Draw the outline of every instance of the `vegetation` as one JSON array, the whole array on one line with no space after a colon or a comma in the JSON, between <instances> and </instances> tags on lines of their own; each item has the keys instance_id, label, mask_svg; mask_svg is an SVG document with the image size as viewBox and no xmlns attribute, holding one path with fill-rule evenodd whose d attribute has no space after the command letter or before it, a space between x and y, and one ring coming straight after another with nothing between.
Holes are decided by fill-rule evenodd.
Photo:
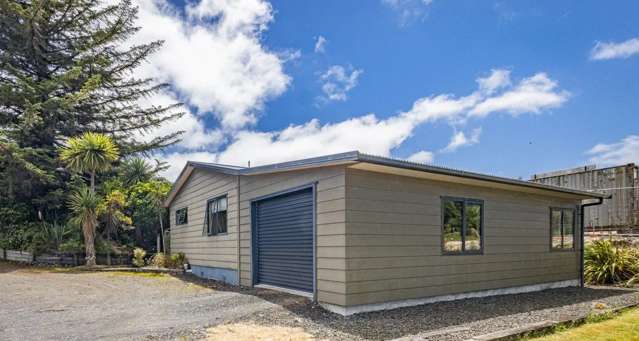
<instances>
[{"instance_id":1,"label":"vegetation","mask_svg":"<svg viewBox=\"0 0 639 341\"><path fill-rule=\"evenodd\" d=\"M639 309L635 308L623 312L618 315L610 314L602 314L594 315L586 320L584 324L571 328L568 326L557 328L554 333L537 338L532 340L547 341L559 340L566 341L572 340L579 341L630 340L635 340L639 339Z\"/></svg>"},{"instance_id":2,"label":"vegetation","mask_svg":"<svg viewBox=\"0 0 639 341\"><path fill-rule=\"evenodd\" d=\"M88 265L95 264L95 251L130 250L136 245L155 252L157 236L162 234L167 216L160 204L168 192L171 183L157 175L165 166L159 162L152 166L147 160L151 152L178 142L180 131L148 139L139 139L147 132L181 116L178 103L166 106L143 105L141 100L161 91L169 85L137 77L134 70L162 46L160 41L132 45L124 43L139 29L134 24L138 9L128 0L115 1L59 0L0 1L0 247L41 252L85 252Z\"/></svg>"},{"instance_id":3,"label":"vegetation","mask_svg":"<svg viewBox=\"0 0 639 341\"><path fill-rule=\"evenodd\" d=\"M146 252L144 249L140 248L135 248L133 251L133 265L137 267L141 267L145 266L145 262Z\"/></svg>"},{"instance_id":4,"label":"vegetation","mask_svg":"<svg viewBox=\"0 0 639 341\"><path fill-rule=\"evenodd\" d=\"M610 240L597 240L587 245L584 252L584 276L586 281L591 284L625 284L630 285L637 281L639 274L639 251L629 245L621 244L616 244Z\"/></svg>"}]
</instances>

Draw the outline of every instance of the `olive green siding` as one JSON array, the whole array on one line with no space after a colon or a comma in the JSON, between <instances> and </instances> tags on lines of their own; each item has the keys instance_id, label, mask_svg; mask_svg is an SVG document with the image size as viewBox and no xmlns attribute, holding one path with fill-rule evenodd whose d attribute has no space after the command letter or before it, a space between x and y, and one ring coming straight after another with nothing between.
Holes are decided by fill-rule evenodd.
<instances>
[{"instance_id":1,"label":"olive green siding","mask_svg":"<svg viewBox=\"0 0 639 341\"><path fill-rule=\"evenodd\" d=\"M344 198L345 188L345 170L343 166L330 167L241 177L240 188L240 257L241 261L240 284L247 286L252 285L251 270L251 201L256 198L316 182L316 233L317 295L319 301L339 305L345 305L345 258L345 202Z\"/></svg>"},{"instance_id":2,"label":"olive green siding","mask_svg":"<svg viewBox=\"0 0 639 341\"><path fill-rule=\"evenodd\" d=\"M545 283L579 278L579 247L577 239L575 251L550 252L550 207L567 207L577 209L579 201L435 181L350 169L346 171L346 306L367 304ZM482 255L442 255L441 234L441 196L449 196L484 200L484 246ZM579 236L577 220L575 237Z\"/></svg>"},{"instance_id":3,"label":"olive green siding","mask_svg":"<svg viewBox=\"0 0 639 341\"><path fill-rule=\"evenodd\" d=\"M230 269L237 270L238 260L238 248L237 237L238 233L237 204L237 176L227 175L205 170L195 169L170 206L171 246L171 252L184 252L192 265ZM206 206L207 200L224 194L228 195L227 222L227 233L213 236L203 234ZM184 207L188 207L188 223L183 225L175 225L175 211Z\"/></svg>"}]
</instances>

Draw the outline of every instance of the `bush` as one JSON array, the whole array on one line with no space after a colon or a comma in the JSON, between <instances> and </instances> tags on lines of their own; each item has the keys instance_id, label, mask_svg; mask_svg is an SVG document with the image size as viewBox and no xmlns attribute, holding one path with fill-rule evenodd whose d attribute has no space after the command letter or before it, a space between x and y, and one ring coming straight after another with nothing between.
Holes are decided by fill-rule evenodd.
<instances>
[{"instance_id":1,"label":"bush","mask_svg":"<svg viewBox=\"0 0 639 341\"><path fill-rule=\"evenodd\" d=\"M177 252L179 253L172 254L170 258L170 266L174 268L182 268L185 263L186 265L187 261L185 254L181 252Z\"/></svg>"},{"instance_id":2,"label":"bush","mask_svg":"<svg viewBox=\"0 0 639 341\"><path fill-rule=\"evenodd\" d=\"M161 268L167 268L169 264L169 259L164 253L160 252L154 255L151 259L149 263L151 265Z\"/></svg>"},{"instance_id":3,"label":"bush","mask_svg":"<svg viewBox=\"0 0 639 341\"><path fill-rule=\"evenodd\" d=\"M135 248L133 251L133 265L137 267L143 267L145 264L144 257L146 256L146 252L144 249L140 248Z\"/></svg>"},{"instance_id":4,"label":"bush","mask_svg":"<svg viewBox=\"0 0 639 341\"><path fill-rule=\"evenodd\" d=\"M585 280L591 284L632 284L634 280L639 273L639 253L635 250L628 247L618 246L609 240L597 240L586 246L584 253L584 272Z\"/></svg>"}]
</instances>

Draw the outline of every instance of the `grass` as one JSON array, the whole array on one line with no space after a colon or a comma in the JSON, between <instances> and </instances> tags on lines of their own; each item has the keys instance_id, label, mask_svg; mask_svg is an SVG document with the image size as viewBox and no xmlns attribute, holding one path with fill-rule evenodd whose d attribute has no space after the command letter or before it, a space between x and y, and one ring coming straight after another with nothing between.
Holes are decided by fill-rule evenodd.
<instances>
[{"instance_id":1,"label":"grass","mask_svg":"<svg viewBox=\"0 0 639 341\"><path fill-rule=\"evenodd\" d=\"M593 315L586 319L585 323L577 327L563 326L557 327L552 334L545 335L540 337L526 338L526 340L545 341L572 341L570 340L601 341L630 340L639 340L639 308L633 308L617 314L612 314L608 313Z\"/></svg>"}]
</instances>

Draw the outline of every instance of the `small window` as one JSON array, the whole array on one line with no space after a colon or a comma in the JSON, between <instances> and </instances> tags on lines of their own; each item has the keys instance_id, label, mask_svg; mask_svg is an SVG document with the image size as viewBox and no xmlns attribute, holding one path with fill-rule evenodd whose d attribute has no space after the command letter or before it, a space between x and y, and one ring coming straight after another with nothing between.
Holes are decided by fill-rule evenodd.
<instances>
[{"instance_id":1,"label":"small window","mask_svg":"<svg viewBox=\"0 0 639 341\"><path fill-rule=\"evenodd\" d=\"M575 213L574 209L558 208L551 208L551 250L574 250L574 227Z\"/></svg>"},{"instance_id":2,"label":"small window","mask_svg":"<svg viewBox=\"0 0 639 341\"><path fill-rule=\"evenodd\" d=\"M207 231L208 235L215 235L220 234L227 233L227 196L226 195L207 201Z\"/></svg>"},{"instance_id":3,"label":"small window","mask_svg":"<svg viewBox=\"0 0 639 341\"><path fill-rule=\"evenodd\" d=\"M442 198L443 223L442 230L443 248L443 252L449 254L466 254L481 253L483 249L483 221L482 217L483 213L483 201L471 199Z\"/></svg>"},{"instance_id":4,"label":"small window","mask_svg":"<svg viewBox=\"0 0 639 341\"><path fill-rule=\"evenodd\" d=\"M175 223L176 225L180 225L187 224L188 222L188 211L187 207L186 207L176 210L175 215L175 219L176 219Z\"/></svg>"}]
</instances>

